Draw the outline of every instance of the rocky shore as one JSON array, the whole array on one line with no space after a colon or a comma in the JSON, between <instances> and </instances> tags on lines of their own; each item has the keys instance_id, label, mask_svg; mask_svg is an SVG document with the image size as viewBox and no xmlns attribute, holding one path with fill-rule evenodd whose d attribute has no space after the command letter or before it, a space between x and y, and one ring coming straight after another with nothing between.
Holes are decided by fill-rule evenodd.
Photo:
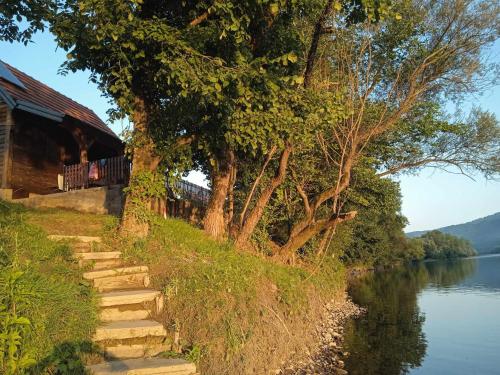
<instances>
[{"instance_id":1,"label":"rocky shore","mask_svg":"<svg viewBox=\"0 0 500 375\"><path fill-rule=\"evenodd\" d=\"M320 338L318 346L313 352L306 351L300 360L293 363L284 364L282 368L276 371L276 374L285 375L321 375L348 374L344 367L344 360L350 354L343 350L344 326L347 321L352 318L358 317L364 313L364 309L353 303L350 299L346 298L343 302L329 302L325 307L324 319L316 328Z\"/></svg>"}]
</instances>

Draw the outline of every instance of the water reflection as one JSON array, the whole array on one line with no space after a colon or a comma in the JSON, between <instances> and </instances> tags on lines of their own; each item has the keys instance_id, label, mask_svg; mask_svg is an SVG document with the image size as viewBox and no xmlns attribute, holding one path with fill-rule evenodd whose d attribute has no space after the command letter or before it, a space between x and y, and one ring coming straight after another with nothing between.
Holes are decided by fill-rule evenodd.
<instances>
[{"instance_id":1,"label":"water reflection","mask_svg":"<svg viewBox=\"0 0 500 375\"><path fill-rule=\"evenodd\" d=\"M419 268L425 268L428 275L428 282L434 287L440 289L444 288L445 289L453 287L475 273L477 268L477 259L473 258L460 260L436 261L428 262L418 265Z\"/></svg>"},{"instance_id":2,"label":"water reflection","mask_svg":"<svg viewBox=\"0 0 500 375\"><path fill-rule=\"evenodd\" d=\"M436 288L442 293L461 284L466 280L477 273L478 259L457 260L459 261L430 262L369 275L353 282L350 288L350 294L355 303L368 307L367 315L347 326L346 339L346 349L351 353L345 365L351 375L388 375L407 374L414 368L421 366L425 357L428 344L424 330L425 317L418 305L418 294L427 287Z\"/></svg>"}]
</instances>

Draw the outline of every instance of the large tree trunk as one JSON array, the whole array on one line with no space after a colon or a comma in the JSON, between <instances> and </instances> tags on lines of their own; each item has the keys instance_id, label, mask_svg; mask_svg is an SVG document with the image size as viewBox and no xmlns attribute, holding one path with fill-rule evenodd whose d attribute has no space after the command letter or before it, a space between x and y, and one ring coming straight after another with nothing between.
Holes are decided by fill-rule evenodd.
<instances>
[{"instance_id":1,"label":"large tree trunk","mask_svg":"<svg viewBox=\"0 0 500 375\"><path fill-rule=\"evenodd\" d=\"M351 180L351 172L354 162L354 158L352 152L343 163L342 167L339 171L339 178L336 185L331 187L317 195L310 201L305 193L299 186L298 191L304 202L305 215L303 219L294 224L290 233L289 240L278 250L278 255L288 257L298 250L314 237L324 231L333 228L340 222L351 219L356 216L356 212L351 212L343 214L338 214L340 208L338 204L340 194L348 188ZM333 200L332 211L333 213L330 218L324 219L316 220L316 213L324 203L329 200Z\"/></svg>"},{"instance_id":2,"label":"large tree trunk","mask_svg":"<svg viewBox=\"0 0 500 375\"><path fill-rule=\"evenodd\" d=\"M222 161L221 159L213 170L212 183L212 194L206 210L205 216L203 222L205 232L214 238L219 239L223 238L226 234L226 222L224 213L224 209L230 185L232 181L232 177L234 165L234 153L230 151Z\"/></svg>"},{"instance_id":3,"label":"large tree trunk","mask_svg":"<svg viewBox=\"0 0 500 375\"><path fill-rule=\"evenodd\" d=\"M132 182L136 176L145 171L153 171L157 168L159 160L154 151L154 143L148 133L148 118L145 104L143 98L136 98L133 117L134 127L134 138L138 140L137 145L133 147L132 154L132 169L130 178ZM141 211L145 212L149 211L151 202L147 199L142 201L136 199L132 199L133 192L131 190L126 197L122 217L121 228L121 232L126 235L132 235L136 237L146 237L149 231L149 223L143 219L138 217L137 212Z\"/></svg>"},{"instance_id":4,"label":"large tree trunk","mask_svg":"<svg viewBox=\"0 0 500 375\"><path fill-rule=\"evenodd\" d=\"M275 176L261 194L257 200L254 207L248 216L244 221L239 231L235 240L236 247L244 247L247 243L253 233L263 214L264 210L276 188L282 184L285 178L289 157L293 148L289 145L282 152L278 169Z\"/></svg>"},{"instance_id":5,"label":"large tree trunk","mask_svg":"<svg viewBox=\"0 0 500 375\"><path fill-rule=\"evenodd\" d=\"M329 219L319 220L312 223L298 233L288 239L287 243L280 247L275 256L287 259L314 237L324 231L334 227L341 222L353 219L357 213L355 210L350 212L341 214L334 214Z\"/></svg>"}]
</instances>

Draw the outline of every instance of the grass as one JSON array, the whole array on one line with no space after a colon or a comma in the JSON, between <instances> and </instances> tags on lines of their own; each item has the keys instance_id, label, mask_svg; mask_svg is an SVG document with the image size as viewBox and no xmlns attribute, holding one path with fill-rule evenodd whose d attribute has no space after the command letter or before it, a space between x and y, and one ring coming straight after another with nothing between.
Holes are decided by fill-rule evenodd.
<instances>
[{"instance_id":1,"label":"grass","mask_svg":"<svg viewBox=\"0 0 500 375\"><path fill-rule=\"evenodd\" d=\"M25 222L41 228L48 234L64 235L68 234L86 236L101 236L117 225L117 218L109 215L91 214L82 213L70 210L56 209L40 209L36 210L25 210L24 215Z\"/></svg>"},{"instance_id":2,"label":"grass","mask_svg":"<svg viewBox=\"0 0 500 375\"><path fill-rule=\"evenodd\" d=\"M323 303L338 295L344 288L344 275L342 266L330 258L323 262L323 267L319 268L312 264L306 267L292 267L271 262L268 258L238 251L230 243L211 240L201 231L183 221L175 219L159 219L153 227L150 237L146 240L121 244L126 256L133 262L150 265L154 286L162 290L166 298L168 308L162 318L165 324L173 332L178 329L187 352L196 354L203 374L229 374L253 372L266 373L273 368L279 367L279 359L294 350L300 350L312 335L304 330L313 330L321 312Z\"/></svg>"},{"instance_id":3,"label":"grass","mask_svg":"<svg viewBox=\"0 0 500 375\"><path fill-rule=\"evenodd\" d=\"M11 374L31 373L36 374L75 374L84 373L82 354L94 351L90 338L97 323L97 305L91 286L81 282L81 271L72 257L70 248L66 245L48 240L45 231L34 223L39 223L50 231L60 219L76 215L61 211L60 215L54 212L28 210L19 206L0 201L0 312L2 319L0 326L0 373Z\"/></svg>"}]
</instances>

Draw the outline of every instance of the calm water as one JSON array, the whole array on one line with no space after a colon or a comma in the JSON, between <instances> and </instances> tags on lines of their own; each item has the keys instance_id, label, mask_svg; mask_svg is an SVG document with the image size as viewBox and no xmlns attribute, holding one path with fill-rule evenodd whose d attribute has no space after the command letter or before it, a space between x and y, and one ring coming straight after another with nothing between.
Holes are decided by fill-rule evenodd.
<instances>
[{"instance_id":1,"label":"calm water","mask_svg":"<svg viewBox=\"0 0 500 375\"><path fill-rule=\"evenodd\" d=\"M450 261L430 262L370 275L353 283L350 293L355 302L368 308L367 315L347 326L346 348L351 354L346 363L347 370L353 375L430 374L449 375L500 375L500 256L485 257Z\"/></svg>"}]
</instances>

